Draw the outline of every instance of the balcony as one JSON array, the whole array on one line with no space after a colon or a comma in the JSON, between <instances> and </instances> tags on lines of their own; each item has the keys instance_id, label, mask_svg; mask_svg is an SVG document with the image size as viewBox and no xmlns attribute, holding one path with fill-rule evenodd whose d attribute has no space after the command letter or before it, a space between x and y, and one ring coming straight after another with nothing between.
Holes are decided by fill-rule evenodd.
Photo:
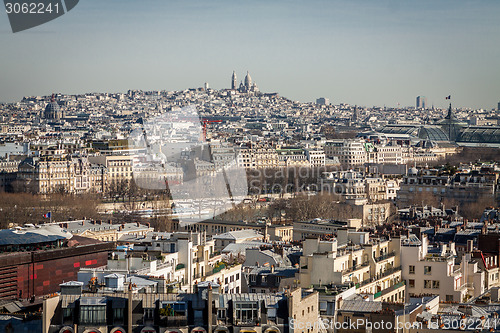
<instances>
[{"instance_id":1,"label":"balcony","mask_svg":"<svg viewBox=\"0 0 500 333\"><path fill-rule=\"evenodd\" d=\"M395 267L387 269L386 271L381 274L377 274L377 275L369 279L363 281L355 285L357 289L363 286L367 285L380 279L391 275L399 271L401 271L401 266L397 266L399 267Z\"/></svg>"},{"instance_id":2,"label":"balcony","mask_svg":"<svg viewBox=\"0 0 500 333\"><path fill-rule=\"evenodd\" d=\"M362 268L367 267L369 266L369 262L365 262L365 263L360 264L349 268L343 271L343 273L350 273Z\"/></svg>"},{"instance_id":3,"label":"balcony","mask_svg":"<svg viewBox=\"0 0 500 333\"><path fill-rule=\"evenodd\" d=\"M220 251L215 251L209 255L209 259L211 259L220 255L221 254Z\"/></svg>"},{"instance_id":4,"label":"balcony","mask_svg":"<svg viewBox=\"0 0 500 333\"><path fill-rule=\"evenodd\" d=\"M249 318L247 319L235 319L235 325L240 326L258 326L260 321L258 318Z\"/></svg>"},{"instance_id":5,"label":"balcony","mask_svg":"<svg viewBox=\"0 0 500 333\"><path fill-rule=\"evenodd\" d=\"M395 256L395 251L393 251L391 252L386 254L378 257L374 258L376 262L379 262L390 258Z\"/></svg>"},{"instance_id":6,"label":"balcony","mask_svg":"<svg viewBox=\"0 0 500 333\"><path fill-rule=\"evenodd\" d=\"M402 281L392 286L374 294L374 299L378 298L387 294L391 292L404 286L405 284L405 280Z\"/></svg>"},{"instance_id":7,"label":"balcony","mask_svg":"<svg viewBox=\"0 0 500 333\"><path fill-rule=\"evenodd\" d=\"M450 254L446 254L442 256L439 254L435 254L435 253L433 254L427 254L427 255L423 260L427 261L440 262L444 262L449 261L454 259L454 255Z\"/></svg>"},{"instance_id":8,"label":"balcony","mask_svg":"<svg viewBox=\"0 0 500 333\"><path fill-rule=\"evenodd\" d=\"M175 316L160 316L160 321L162 326L169 327L176 327L187 326L188 322L187 320L187 316L177 315L178 316L173 315Z\"/></svg>"}]
</instances>

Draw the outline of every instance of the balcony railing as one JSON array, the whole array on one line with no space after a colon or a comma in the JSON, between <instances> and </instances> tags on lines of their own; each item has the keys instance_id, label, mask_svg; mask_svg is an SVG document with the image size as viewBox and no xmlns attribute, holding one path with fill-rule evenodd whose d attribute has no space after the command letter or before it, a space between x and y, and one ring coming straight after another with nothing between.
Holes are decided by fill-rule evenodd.
<instances>
[{"instance_id":1,"label":"balcony railing","mask_svg":"<svg viewBox=\"0 0 500 333\"><path fill-rule=\"evenodd\" d=\"M377 275L361 282L357 284L356 283L356 288L359 288L366 285L376 281L382 278L386 277L399 271L401 271L401 266L397 266L399 267L395 267L387 269L386 271L381 274L377 274Z\"/></svg>"},{"instance_id":2,"label":"balcony railing","mask_svg":"<svg viewBox=\"0 0 500 333\"><path fill-rule=\"evenodd\" d=\"M214 251L213 253L209 255L209 257L210 259L220 255L221 254L220 251Z\"/></svg>"},{"instance_id":3,"label":"balcony railing","mask_svg":"<svg viewBox=\"0 0 500 333\"><path fill-rule=\"evenodd\" d=\"M160 316L160 320L162 323L164 325L168 327L185 326L187 325L187 316Z\"/></svg>"},{"instance_id":4,"label":"balcony railing","mask_svg":"<svg viewBox=\"0 0 500 333\"><path fill-rule=\"evenodd\" d=\"M349 268L343 271L345 273L350 273L359 269L369 266L369 262L365 262L365 263L360 264Z\"/></svg>"},{"instance_id":5,"label":"balcony railing","mask_svg":"<svg viewBox=\"0 0 500 333\"><path fill-rule=\"evenodd\" d=\"M402 281L381 291L376 293L373 298L377 298L385 295L405 285L405 280Z\"/></svg>"},{"instance_id":6,"label":"balcony railing","mask_svg":"<svg viewBox=\"0 0 500 333\"><path fill-rule=\"evenodd\" d=\"M259 323L259 319L255 318L256 319L253 318L249 319L236 319L235 321L236 325L241 326L255 326Z\"/></svg>"},{"instance_id":7,"label":"balcony railing","mask_svg":"<svg viewBox=\"0 0 500 333\"><path fill-rule=\"evenodd\" d=\"M217 273L226 268L226 265L224 264L222 264L216 267L212 270L213 274Z\"/></svg>"},{"instance_id":8,"label":"balcony railing","mask_svg":"<svg viewBox=\"0 0 500 333\"><path fill-rule=\"evenodd\" d=\"M392 251L392 252L385 254L381 256L375 258L376 263L381 261L395 256L395 251Z\"/></svg>"}]
</instances>

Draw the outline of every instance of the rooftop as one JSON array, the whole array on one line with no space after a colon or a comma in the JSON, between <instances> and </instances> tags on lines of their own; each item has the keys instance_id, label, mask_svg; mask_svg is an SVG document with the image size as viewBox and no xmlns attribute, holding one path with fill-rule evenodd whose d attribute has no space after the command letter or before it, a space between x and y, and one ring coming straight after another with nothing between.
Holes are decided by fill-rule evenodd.
<instances>
[{"instance_id":1,"label":"rooftop","mask_svg":"<svg viewBox=\"0 0 500 333\"><path fill-rule=\"evenodd\" d=\"M36 226L32 225L30 226L20 227L0 230L0 246L15 245L23 245L53 242L59 240L64 240L71 239L72 235L65 230L55 225L38 225Z\"/></svg>"}]
</instances>

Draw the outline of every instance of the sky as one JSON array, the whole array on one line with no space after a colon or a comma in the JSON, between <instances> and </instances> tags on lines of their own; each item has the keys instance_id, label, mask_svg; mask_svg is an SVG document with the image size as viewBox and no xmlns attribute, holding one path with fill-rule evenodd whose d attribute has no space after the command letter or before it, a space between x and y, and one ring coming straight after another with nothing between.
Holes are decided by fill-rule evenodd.
<instances>
[{"instance_id":1,"label":"sky","mask_svg":"<svg viewBox=\"0 0 500 333\"><path fill-rule=\"evenodd\" d=\"M23 32L12 33L6 13L0 13L0 101L11 102L20 100L23 96L48 95L54 92L73 94L92 92L125 92L130 89L153 90L179 90L200 87L206 82L214 89L229 88L233 69L241 81L247 70L263 92L276 92L289 99L307 102L326 96L334 104L345 103L369 106L414 106L416 95L426 96L430 106L446 107L445 96L451 95L453 106L461 107L493 109L500 100L500 0L376 0L251 0L82 0L74 9L56 20Z\"/></svg>"}]
</instances>

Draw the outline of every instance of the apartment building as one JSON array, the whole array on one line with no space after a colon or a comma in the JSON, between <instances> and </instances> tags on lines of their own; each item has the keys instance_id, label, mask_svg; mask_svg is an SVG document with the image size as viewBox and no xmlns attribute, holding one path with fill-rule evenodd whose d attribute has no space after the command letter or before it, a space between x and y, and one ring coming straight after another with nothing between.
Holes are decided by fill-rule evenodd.
<instances>
[{"instance_id":1,"label":"apartment building","mask_svg":"<svg viewBox=\"0 0 500 333\"><path fill-rule=\"evenodd\" d=\"M133 177L133 160L131 156L123 155L100 155L98 156L92 156L87 159L92 163L99 164L105 166L107 173L107 186L118 183L122 181L130 181Z\"/></svg>"},{"instance_id":2,"label":"apartment building","mask_svg":"<svg viewBox=\"0 0 500 333\"><path fill-rule=\"evenodd\" d=\"M354 140L335 140L327 141L324 146L324 151L327 158L333 158L337 157L341 164L351 166L362 165L367 162L367 157L364 140L360 139L356 139Z\"/></svg>"},{"instance_id":3,"label":"apartment building","mask_svg":"<svg viewBox=\"0 0 500 333\"><path fill-rule=\"evenodd\" d=\"M142 288L131 281L123 283L122 291L111 294L99 291L95 292L84 291L82 285L74 282L62 284L60 295L46 299L43 305L43 333L68 332L99 332L122 333L128 332L157 333L167 332L186 333L228 332L243 333L282 333L289 332L289 317L293 316L302 322L317 317L317 295L305 293L299 289L288 295L282 294L224 294L220 292L220 286L214 283L199 283L191 293L141 292ZM306 333L306 329L292 331ZM157 283L156 281L146 280L150 282Z\"/></svg>"},{"instance_id":4,"label":"apartment building","mask_svg":"<svg viewBox=\"0 0 500 333\"><path fill-rule=\"evenodd\" d=\"M278 153L275 148L268 145L257 145L249 147L247 146L237 148L237 166L249 169L276 169L280 166Z\"/></svg>"},{"instance_id":5,"label":"apartment building","mask_svg":"<svg viewBox=\"0 0 500 333\"><path fill-rule=\"evenodd\" d=\"M268 146L259 146L252 149L253 158L255 162L255 168L262 169L275 169L279 167L279 162L278 155L274 147Z\"/></svg>"},{"instance_id":6,"label":"apartment building","mask_svg":"<svg viewBox=\"0 0 500 333\"><path fill-rule=\"evenodd\" d=\"M350 235L350 245L338 246L337 238L327 241L321 241L317 238L307 238L304 243L303 254L300 259L300 270L298 276L302 287L311 287L324 286L328 288L348 285L355 286L357 294L371 295L372 299L382 302L404 302L405 296L405 284L402 278L400 251L400 239L396 238L388 240L378 239L368 239L368 233L358 233Z\"/></svg>"},{"instance_id":7,"label":"apartment building","mask_svg":"<svg viewBox=\"0 0 500 333\"><path fill-rule=\"evenodd\" d=\"M480 270L476 261L472 259L471 254L465 254L460 263L456 263L456 251L454 243L446 244L440 244L436 246L430 246L426 235L422 235L421 240L412 235L403 241L401 249L403 276L407 283L408 293L411 296L429 295L430 294L439 295L440 299L449 302L463 302L473 297L479 296L484 292L485 280L484 272Z\"/></svg>"},{"instance_id":8,"label":"apartment building","mask_svg":"<svg viewBox=\"0 0 500 333\"><path fill-rule=\"evenodd\" d=\"M104 169L91 164L89 160L85 157L73 158L67 156L57 155L59 156L30 157L23 160L19 165L16 179L15 190L46 194L56 192L77 194L82 193L99 193L103 191L103 185L106 181L107 177Z\"/></svg>"},{"instance_id":9,"label":"apartment building","mask_svg":"<svg viewBox=\"0 0 500 333\"><path fill-rule=\"evenodd\" d=\"M482 171L477 170L458 173L452 176L451 175L439 173L438 170L410 168L407 175L403 177L398 194L398 201L407 205L417 193L423 193L430 194L442 197L452 198L464 202L475 202L480 198L486 196L492 196L498 201L500 198L500 173L493 171Z\"/></svg>"},{"instance_id":10,"label":"apartment building","mask_svg":"<svg viewBox=\"0 0 500 333\"><path fill-rule=\"evenodd\" d=\"M315 148L308 148L304 149L307 159L312 167L321 167L325 166L326 156L326 155L323 149Z\"/></svg>"},{"instance_id":11,"label":"apartment building","mask_svg":"<svg viewBox=\"0 0 500 333\"><path fill-rule=\"evenodd\" d=\"M279 167L281 168L304 167L310 167L311 165L305 152L304 149L295 147L283 147L276 149L277 155L278 153Z\"/></svg>"},{"instance_id":12,"label":"apartment building","mask_svg":"<svg viewBox=\"0 0 500 333\"><path fill-rule=\"evenodd\" d=\"M159 257L164 258L158 262L154 270L142 273L153 276L165 278L180 289L186 291L192 291L194 283L209 281L218 283L221 287L222 292L241 292L241 265L224 263L220 252L215 250L215 240L208 240L205 232L186 233L188 232L166 233L152 232L142 236L125 235L117 242L120 244L133 247L134 251L140 251L149 255L155 258ZM170 262L169 267L165 266L166 261ZM163 270L157 270L160 265Z\"/></svg>"},{"instance_id":13,"label":"apartment building","mask_svg":"<svg viewBox=\"0 0 500 333\"><path fill-rule=\"evenodd\" d=\"M375 146L376 158L376 163L391 164L400 164L405 163L403 159L403 148L400 146L394 145L386 145L384 146Z\"/></svg>"}]
</instances>

